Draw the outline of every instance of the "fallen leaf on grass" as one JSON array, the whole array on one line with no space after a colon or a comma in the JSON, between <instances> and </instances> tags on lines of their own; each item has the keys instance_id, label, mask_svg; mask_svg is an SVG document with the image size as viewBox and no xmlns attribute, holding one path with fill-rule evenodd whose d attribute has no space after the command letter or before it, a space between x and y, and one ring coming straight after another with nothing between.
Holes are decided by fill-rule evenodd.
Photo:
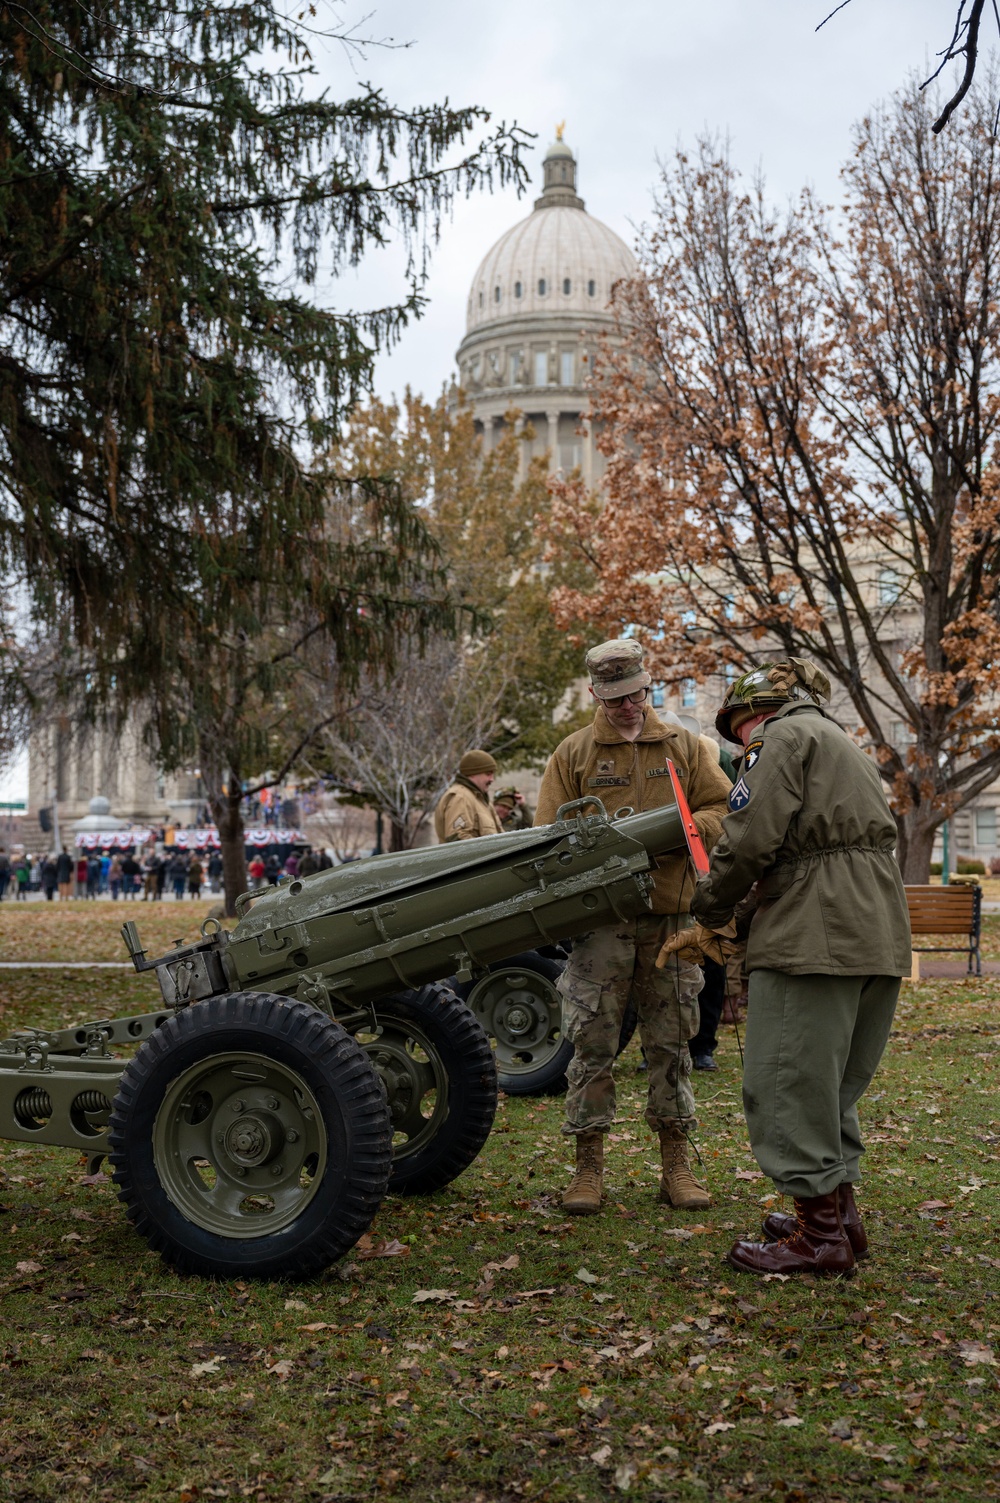
<instances>
[{"instance_id":1,"label":"fallen leaf on grass","mask_svg":"<svg viewBox=\"0 0 1000 1503\"><path fill-rule=\"evenodd\" d=\"M226 1359L220 1357L216 1357L193 1365L190 1370L190 1376L195 1379L205 1376L217 1374L220 1369L219 1364Z\"/></svg>"},{"instance_id":2,"label":"fallen leaf on grass","mask_svg":"<svg viewBox=\"0 0 1000 1503\"><path fill-rule=\"evenodd\" d=\"M581 1267L575 1274L575 1278L587 1285L594 1285L599 1282L599 1278L584 1267Z\"/></svg>"},{"instance_id":3,"label":"fallen leaf on grass","mask_svg":"<svg viewBox=\"0 0 1000 1503\"><path fill-rule=\"evenodd\" d=\"M630 1354L633 1360L637 1359L645 1355L651 1351L654 1344L652 1340L646 1340L636 1347Z\"/></svg>"},{"instance_id":4,"label":"fallen leaf on grass","mask_svg":"<svg viewBox=\"0 0 1000 1503\"><path fill-rule=\"evenodd\" d=\"M763 1276L763 1282L769 1282L773 1281L788 1282L791 1276L783 1273L768 1273Z\"/></svg>"},{"instance_id":5,"label":"fallen leaf on grass","mask_svg":"<svg viewBox=\"0 0 1000 1503\"><path fill-rule=\"evenodd\" d=\"M412 1298L411 1303L437 1302L444 1303L458 1298L457 1291L442 1289L427 1289L417 1291Z\"/></svg>"},{"instance_id":6,"label":"fallen leaf on grass","mask_svg":"<svg viewBox=\"0 0 1000 1503\"><path fill-rule=\"evenodd\" d=\"M89 1186L96 1186L110 1183L110 1177L99 1171L93 1174L88 1174L81 1177L77 1183Z\"/></svg>"},{"instance_id":7,"label":"fallen leaf on grass","mask_svg":"<svg viewBox=\"0 0 1000 1503\"><path fill-rule=\"evenodd\" d=\"M703 1433L708 1436L728 1431L736 1427L732 1422L720 1421L715 1421L710 1424L704 1429Z\"/></svg>"},{"instance_id":8,"label":"fallen leaf on grass","mask_svg":"<svg viewBox=\"0 0 1000 1503\"><path fill-rule=\"evenodd\" d=\"M577 1400L577 1406L586 1413L596 1414L601 1408L604 1402L604 1398L592 1392L589 1388L584 1388Z\"/></svg>"},{"instance_id":9,"label":"fallen leaf on grass","mask_svg":"<svg viewBox=\"0 0 1000 1503\"><path fill-rule=\"evenodd\" d=\"M692 1237L695 1233L691 1230L686 1228L669 1228L662 1231L663 1236L680 1240L686 1240Z\"/></svg>"},{"instance_id":10,"label":"fallen leaf on grass","mask_svg":"<svg viewBox=\"0 0 1000 1503\"><path fill-rule=\"evenodd\" d=\"M604 1444L590 1455L590 1459L597 1465L601 1467L605 1467L609 1464L612 1448L610 1444Z\"/></svg>"},{"instance_id":11,"label":"fallen leaf on grass","mask_svg":"<svg viewBox=\"0 0 1000 1503\"><path fill-rule=\"evenodd\" d=\"M36 1261L29 1259L17 1262L15 1266L17 1272L27 1274L42 1272L42 1265Z\"/></svg>"},{"instance_id":12,"label":"fallen leaf on grass","mask_svg":"<svg viewBox=\"0 0 1000 1503\"><path fill-rule=\"evenodd\" d=\"M853 1430L850 1422L845 1416L840 1416L832 1422L829 1428L829 1434L834 1437L845 1441L853 1438Z\"/></svg>"},{"instance_id":13,"label":"fallen leaf on grass","mask_svg":"<svg viewBox=\"0 0 1000 1503\"><path fill-rule=\"evenodd\" d=\"M734 1176L737 1180L752 1181L758 1180L764 1178L761 1171L745 1170L741 1169L736 1171Z\"/></svg>"},{"instance_id":14,"label":"fallen leaf on grass","mask_svg":"<svg viewBox=\"0 0 1000 1503\"><path fill-rule=\"evenodd\" d=\"M964 1340L958 1342L958 1351L963 1361L968 1365L982 1364L995 1365L995 1355L992 1347L975 1341Z\"/></svg>"},{"instance_id":15,"label":"fallen leaf on grass","mask_svg":"<svg viewBox=\"0 0 1000 1503\"><path fill-rule=\"evenodd\" d=\"M71 1208L69 1213L71 1218L79 1221L96 1222L97 1218L93 1216L88 1212L81 1208Z\"/></svg>"},{"instance_id":16,"label":"fallen leaf on grass","mask_svg":"<svg viewBox=\"0 0 1000 1503\"><path fill-rule=\"evenodd\" d=\"M803 1424L804 1420L800 1417L792 1415L776 1421L777 1425L788 1428L799 1426Z\"/></svg>"},{"instance_id":17,"label":"fallen leaf on grass","mask_svg":"<svg viewBox=\"0 0 1000 1503\"><path fill-rule=\"evenodd\" d=\"M952 1209L952 1203L941 1200L933 1199L924 1202L918 1206L918 1212L925 1212Z\"/></svg>"},{"instance_id":18,"label":"fallen leaf on grass","mask_svg":"<svg viewBox=\"0 0 1000 1503\"><path fill-rule=\"evenodd\" d=\"M294 1298L287 1298L284 1303L284 1308L286 1311L291 1310L297 1310L304 1311L309 1308L304 1301Z\"/></svg>"},{"instance_id":19,"label":"fallen leaf on grass","mask_svg":"<svg viewBox=\"0 0 1000 1503\"><path fill-rule=\"evenodd\" d=\"M320 1321L306 1324L298 1328L301 1332L314 1333L326 1330L338 1329L336 1326L330 1323Z\"/></svg>"},{"instance_id":20,"label":"fallen leaf on grass","mask_svg":"<svg viewBox=\"0 0 1000 1503\"><path fill-rule=\"evenodd\" d=\"M614 1471L614 1485L620 1492L630 1491L631 1485L637 1474L638 1469L635 1463L627 1462L619 1465Z\"/></svg>"},{"instance_id":21,"label":"fallen leaf on grass","mask_svg":"<svg viewBox=\"0 0 1000 1503\"><path fill-rule=\"evenodd\" d=\"M374 1241L368 1234L364 1234L357 1242L353 1250L361 1259L384 1258L409 1255L410 1248L397 1239Z\"/></svg>"},{"instance_id":22,"label":"fallen leaf on grass","mask_svg":"<svg viewBox=\"0 0 1000 1503\"><path fill-rule=\"evenodd\" d=\"M61 1242L75 1242L82 1243L84 1238L78 1233L72 1232L61 1237Z\"/></svg>"},{"instance_id":23,"label":"fallen leaf on grass","mask_svg":"<svg viewBox=\"0 0 1000 1503\"><path fill-rule=\"evenodd\" d=\"M281 1380L286 1380L293 1370L294 1364L291 1359L282 1359L270 1365L267 1369L270 1375L276 1376Z\"/></svg>"}]
</instances>

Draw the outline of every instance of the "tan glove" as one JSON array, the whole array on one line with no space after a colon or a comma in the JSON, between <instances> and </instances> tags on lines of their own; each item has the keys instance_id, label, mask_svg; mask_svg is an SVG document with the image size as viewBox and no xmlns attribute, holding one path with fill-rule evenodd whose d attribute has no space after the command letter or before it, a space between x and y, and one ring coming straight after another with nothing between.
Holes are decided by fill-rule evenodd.
<instances>
[{"instance_id":1,"label":"tan glove","mask_svg":"<svg viewBox=\"0 0 1000 1503\"><path fill-rule=\"evenodd\" d=\"M707 958L724 965L726 961L738 948L735 923L731 920L722 931L709 929L699 923L679 931L662 946L655 963L657 968L663 968L672 956L690 964L700 964Z\"/></svg>"}]
</instances>

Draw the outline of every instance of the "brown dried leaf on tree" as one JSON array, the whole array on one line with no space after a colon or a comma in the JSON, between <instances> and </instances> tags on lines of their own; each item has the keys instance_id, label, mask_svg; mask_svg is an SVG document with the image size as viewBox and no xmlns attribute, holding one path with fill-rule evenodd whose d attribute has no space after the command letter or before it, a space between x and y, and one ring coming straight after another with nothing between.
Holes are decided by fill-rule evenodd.
<instances>
[{"instance_id":1,"label":"brown dried leaf on tree","mask_svg":"<svg viewBox=\"0 0 1000 1503\"><path fill-rule=\"evenodd\" d=\"M614 293L623 347L603 351L592 401L607 459L607 506L582 538L577 521L586 497L575 479L554 486L552 548L581 550L599 579L594 589L556 591L556 617L566 625L585 616L611 636L631 626L643 638L654 673L666 682L719 677L722 669L798 655L816 660L834 683L834 712L877 760L900 825L899 855L907 881L925 881L934 835L941 821L976 797L1000 773L1000 475L995 460L1000 433L1000 318L995 293L1000 250L1000 145L992 133L995 100L977 90L945 136L933 135L933 102L914 87L858 124L838 212L819 204L807 190L784 212L770 206L761 181L742 182L721 143L706 139L663 171L653 224L644 234L640 274Z\"/></svg>"}]
</instances>

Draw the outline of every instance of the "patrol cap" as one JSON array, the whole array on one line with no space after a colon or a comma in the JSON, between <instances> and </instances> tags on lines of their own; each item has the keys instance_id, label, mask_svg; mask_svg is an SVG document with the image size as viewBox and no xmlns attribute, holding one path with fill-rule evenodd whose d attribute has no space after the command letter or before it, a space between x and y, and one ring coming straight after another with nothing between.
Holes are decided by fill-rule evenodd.
<instances>
[{"instance_id":1,"label":"patrol cap","mask_svg":"<svg viewBox=\"0 0 1000 1503\"><path fill-rule=\"evenodd\" d=\"M590 649L586 654L585 661L595 696L603 700L624 696L649 686L652 679L643 666L643 651L641 643L632 639L612 639Z\"/></svg>"},{"instance_id":2,"label":"patrol cap","mask_svg":"<svg viewBox=\"0 0 1000 1503\"><path fill-rule=\"evenodd\" d=\"M803 658L794 657L779 663L766 663L745 673L730 686L716 719L716 729L726 739L739 744L736 727L757 715L794 701L807 701L819 704L830 697L830 683L828 677L815 663Z\"/></svg>"},{"instance_id":3,"label":"patrol cap","mask_svg":"<svg viewBox=\"0 0 1000 1503\"><path fill-rule=\"evenodd\" d=\"M507 786L495 791L493 797L494 803L508 803L513 806L516 802L516 795L517 791L514 786Z\"/></svg>"},{"instance_id":4,"label":"patrol cap","mask_svg":"<svg viewBox=\"0 0 1000 1503\"><path fill-rule=\"evenodd\" d=\"M458 766L458 772L462 775L468 777L484 773L496 773L497 765L493 757L488 753L480 749L471 749L462 756Z\"/></svg>"}]
</instances>

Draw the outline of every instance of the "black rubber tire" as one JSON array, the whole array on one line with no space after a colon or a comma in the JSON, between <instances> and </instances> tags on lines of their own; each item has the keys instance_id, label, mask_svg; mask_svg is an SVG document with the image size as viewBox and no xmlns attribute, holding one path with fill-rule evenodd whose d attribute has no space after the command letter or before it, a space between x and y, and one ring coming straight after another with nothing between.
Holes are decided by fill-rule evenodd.
<instances>
[{"instance_id":1,"label":"black rubber tire","mask_svg":"<svg viewBox=\"0 0 1000 1503\"><path fill-rule=\"evenodd\" d=\"M406 1027L412 1023L416 1035L424 1037L426 1051L433 1052L447 1079L447 1105L442 1121L430 1140L410 1153L403 1144L393 1155L388 1191L400 1194L430 1194L449 1184L474 1162L489 1137L496 1111L498 1095L497 1072L489 1039L468 1007L447 987L439 983L386 996L373 1005L377 1019ZM377 1055L377 1041L366 1046Z\"/></svg>"},{"instance_id":2,"label":"black rubber tire","mask_svg":"<svg viewBox=\"0 0 1000 1503\"><path fill-rule=\"evenodd\" d=\"M365 1054L344 1029L309 1004L265 993L237 993L211 998L178 1011L150 1036L124 1071L109 1123L109 1157L118 1194L134 1227L166 1262L180 1270L212 1277L301 1278L315 1274L345 1254L371 1225L387 1186L391 1162L391 1129L383 1089ZM227 1052L257 1054L296 1072L320 1108L327 1160L320 1184L299 1217L276 1233L259 1237L226 1237L195 1224L168 1197L157 1170L152 1144L157 1115L169 1086L184 1071Z\"/></svg>"}]
</instances>

